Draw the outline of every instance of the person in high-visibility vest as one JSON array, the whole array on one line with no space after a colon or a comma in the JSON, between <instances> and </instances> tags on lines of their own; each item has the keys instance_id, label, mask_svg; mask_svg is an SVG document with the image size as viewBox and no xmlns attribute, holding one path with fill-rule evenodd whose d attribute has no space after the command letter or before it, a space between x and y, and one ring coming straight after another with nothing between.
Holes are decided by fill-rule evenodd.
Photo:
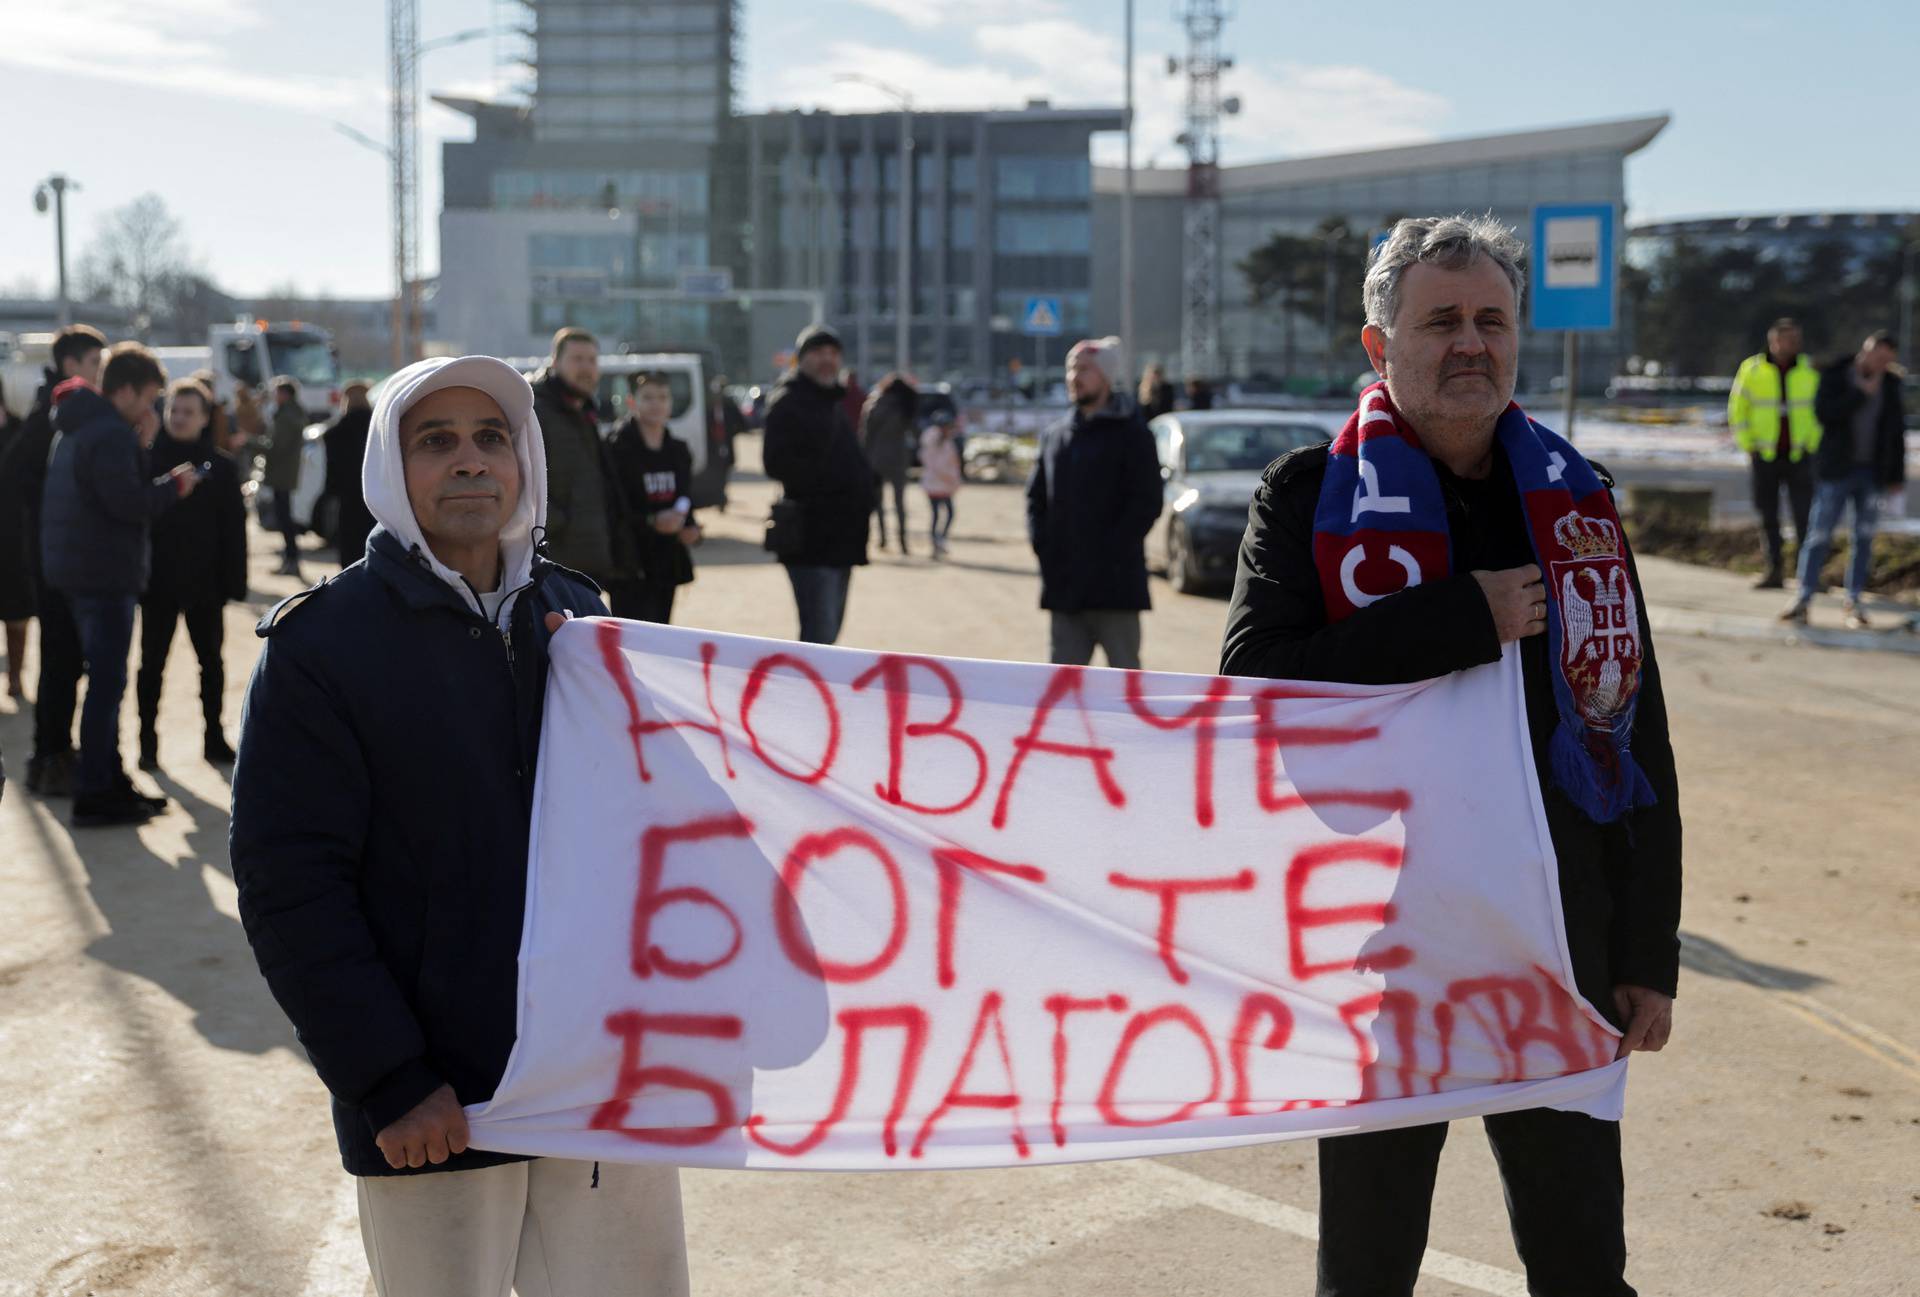
<instances>
[{"instance_id":1,"label":"person in high-visibility vest","mask_svg":"<svg viewBox=\"0 0 1920 1297\"><path fill-rule=\"evenodd\" d=\"M1753 501L1760 518L1767 568L1756 588L1782 589L1785 571L1779 505L1781 490L1785 487L1794 519L1796 551L1807 543L1812 497L1812 457L1821 440L1822 429L1813 409L1820 376L1811 359L1802 353L1802 333L1795 320L1783 317L1768 328L1766 352L1749 357L1740 365L1729 396L1728 419L1736 445L1749 454Z\"/></svg>"}]
</instances>

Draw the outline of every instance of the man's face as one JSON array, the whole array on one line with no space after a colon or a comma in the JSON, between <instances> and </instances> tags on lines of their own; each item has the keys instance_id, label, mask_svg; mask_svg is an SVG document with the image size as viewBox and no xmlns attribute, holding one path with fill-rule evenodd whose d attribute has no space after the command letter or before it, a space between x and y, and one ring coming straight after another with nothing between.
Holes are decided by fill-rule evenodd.
<instances>
[{"instance_id":1,"label":"man's face","mask_svg":"<svg viewBox=\"0 0 1920 1297\"><path fill-rule=\"evenodd\" d=\"M810 348L799 362L802 372L815 382L823 386L833 386L838 384L843 361L842 349L829 343Z\"/></svg>"},{"instance_id":2,"label":"man's face","mask_svg":"<svg viewBox=\"0 0 1920 1297\"><path fill-rule=\"evenodd\" d=\"M1111 385L1104 371L1091 352L1081 352L1070 357L1066 372L1066 376L1070 397L1076 405L1085 408L1096 407L1105 402L1111 393Z\"/></svg>"},{"instance_id":3,"label":"man's face","mask_svg":"<svg viewBox=\"0 0 1920 1297\"><path fill-rule=\"evenodd\" d=\"M521 487L519 466L507 420L495 400L478 389L461 387L438 390L422 398L401 417L400 440L407 494L416 519L431 546L465 547L496 540L517 506Z\"/></svg>"},{"instance_id":4,"label":"man's face","mask_svg":"<svg viewBox=\"0 0 1920 1297\"><path fill-rule=\"evenodd\" d=\"M1383 375L1396 408L1422 436L1447 438L1449 434L1484 435L1511 401L1516 379L1518 342L1516 291L1501 268L1489 258L1477 257L1463 269L1453 270L1422 262L1409 267L1402 276L1397 314L1389 334L1369 325L1362 339L1374 368Z\"/></svg>"},{"instance_id":5,"label":"man's face","mask_svg":"<svg viewBox=\"0 0 1920 1297\"><path fill-rule=\"evenodd\" d=\"M1798 328L1770 330L1768 336L1770 354L1781 357L1797 357L1802 349L1802 334Z\"/></svg>"},{"instance_id":6,"label":"man's face","mask_svg":"<svg viewBox=\"0 0 1920 1297\"><path fill-rule=\"evenodd\" d=\"M80 377L96 388L101 381L106 354L104 348L93 348L75 357L70 357L60 363L61 379Z\"/></svg>"},{"instance_id":7,"label":"man's face","mask_svg":"<svg viewBox=\"0 0 1920 1297\"><path fill-rule=\"evenodd\" d=\"M196 393L179 391L168 398L165 409L165 430L171 439L184 443L198 442L209 421L210 414L204 402Z\"/></svg>"},{"instance_id":8,"label":"man's face","mask_svg":"<svg viewBox=\"0 0 1920 1297\"><path fill-rule=\"evenodd\" d=\"M1860 353L1858 363L1860 370L1866 377L1876 378L1885 373L1896 358L1895 348L1884 344L1871 343L1863 347Z\"/></svg>"},{"instance_id":9,"label":"man's face","mask_svg":"<svg viewBox=\"0 0 1920 1297\"><path fill-rule=\"evenodd\" d=\"M671 415L672 401L671 389L666 384L650 383L640 387L633 395L633 405L637 419L643 425L650 428L664 427Z\"/></svg>"},{"instance_id":10,"label":"man's face","mask_svg":"<svg viewBox=\"0 0 1920 1297\"><path fill-rule=\"evenodd\" d=\"M599 357L597 346L588 342L576 340L564 344L554 362L554 367L564 382L578 394L591 398L597 392L599 379Z\"/></svg>"},{"instance_id":11,"label":"man's face","mask_svg":"<svg viewBox=\"0 0 1920 1297\"><path fill-rule=\"evenodd\" d=\"M144 386L125 385L106 395L108 399L122 419L137 428L150 416L162 390L160 384L148 384ZM149 433L153 429L149 423Z\"/></svg>"}]
</instances>

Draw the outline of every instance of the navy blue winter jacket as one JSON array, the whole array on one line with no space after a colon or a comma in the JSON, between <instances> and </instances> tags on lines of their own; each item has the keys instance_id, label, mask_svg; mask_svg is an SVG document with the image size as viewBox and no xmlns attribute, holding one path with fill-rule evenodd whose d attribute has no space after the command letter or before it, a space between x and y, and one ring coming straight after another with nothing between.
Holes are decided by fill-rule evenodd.
<instances>
[{"instance_id":1,"label":"navy blue winter jacket","mask_svg":"<svg viewBox=\"0 0 1920 1297\"><path fill-rule=\"evenodd\" d=\"M1162 510L1164 488L1153 438L1132 401L1120 396L1090 415L1077 410L1043 431L1037 462L1027 487L1028 535L1041 569L1041 608L1052 611L1145 610L1151 606L1143 544Z\"/></svg>"},{"instance_id":2,"label":"navy blue winter jacket","mask_svg":"<svg viewBox=\"0 0 1920 1297\"><path fill-rule=\"evenodd\" d=\"M382 527L370 539L366 561L268 613L257 629L266 642L249 685L233 787L231 855L242 920L262 972L329 1090L344 1166L355 1175L392 1175L374 1135L446 1082L464 1105L487 1100L499 1082L515 1038L517 978L535 768L548 666L546 612L606 615L594 586L578 574L539 559L510 613L510 640ZM518 1159L471 1150L427 1171L469 1169Z\"/></svg>"},{"instance_id":3,"label":"navy blue winter jacket","mask_svg":"<svg viewBox=\"0 0 1920 1297\"><path fill-rule=\"evenodd\" d=\"M137 596L146 588L150 567L149 522L175 504L179 493L173 481L152 481L138 435L103 395L89 387L80 387L58 397L52 417L56 438L49 462L41 505L42 562L48 585L69 594Z\"/></svg>"}]
</instances>

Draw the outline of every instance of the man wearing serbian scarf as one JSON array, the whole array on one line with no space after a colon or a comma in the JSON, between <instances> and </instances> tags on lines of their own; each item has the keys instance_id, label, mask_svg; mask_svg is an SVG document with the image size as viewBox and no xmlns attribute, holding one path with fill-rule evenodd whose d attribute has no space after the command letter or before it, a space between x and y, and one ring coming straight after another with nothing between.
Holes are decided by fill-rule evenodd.
<instances>
[{"instance_id":1,"label":"man wearing serbian scarf","mask_svg":"<svg viewBox=\"0 0 1920 1297\"><path fill-rule=\"evenodd\" d=\"M1678 963L1681 827L1667 718L1639 581L1603 470L1514 404L1524 249L1510 231L1489 218L1402 219L1369 260L1363 345L1382 381L1369 387L1335 440L1288 454L1268 468L1251 505L1224 642L1222 671L1233 675L1378 684L1414 682L1498 661L1511 643L1520 656L1528 723L1558 874L1567 945L1579 991L1623 1031L1619 1052L1662 1049L1670 1034ZM1624 1193L1619 1124L1577 1112L1534 1109L1484 1117L1531 1293L1633 1297L1625 1278ZM1412 1294L1425 1244L1432 1195L1446 1124L1325 1138L1318 1145L1321 1212L1318 1297ZM1452 736L1460 747L1498 740L1489 716L1487 733Z\"/></svg>"}]
</instances>

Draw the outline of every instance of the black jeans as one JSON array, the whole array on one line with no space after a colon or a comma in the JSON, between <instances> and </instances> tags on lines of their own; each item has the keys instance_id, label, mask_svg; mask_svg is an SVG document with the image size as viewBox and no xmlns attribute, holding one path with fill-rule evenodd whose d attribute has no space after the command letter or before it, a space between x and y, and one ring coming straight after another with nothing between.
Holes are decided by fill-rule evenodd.
<instances>
[{"instance_id":1,"label":"black jeans","mask_svg":"<svg viewBox=\"0 0 1920 1297\"><path fill-rule=\"evenodd\" d=\"M293 493L291 489L283 491L275 489L273 494L275 526L283 538L285 549L285 562L290 565L297 565L299 560L299 538L301 531L293 512Z\"/></svg>"},{"instance_id":2,"label":"black jeans","mask_svg":"<svg viewBox=\"0 0 1920 1297\"><path fill-rule=\"evenodd\" d=\"M610 611L618 618L666 624L670 622L677 587L671 584L654 584L638 580L617 580L608 582L606 590Z\"/></svg>"},{"instance_id":3,"label":"black jeans","mask_svg":"<svg viewBox=\"0 0 1920 1297\"><path fill-rule=\"evenodd\" d=\"M1783 542L1779 506L1782 487L1786 489L1795 529L1796 553L1806 546L1814 491L1810 458L1795 463L1780 455L1768 462L1756 454L1751 457L1751 480L1754 504L1759 516L1768 568L1775 571L1783 567Z\"/></svg>"},{"instance_id":4,"label":"black jeans","mask_svg":"<svg viewBox=\"0 0 1920 1297\"><path fill-rule=\"evenodd\" d=\"M931 512L930 527L930 538L936 546L945 542L950 532L954 517L954 502L951 496L928 497Z\"/></svg>"},{"instance_id":5,"label":"black jeans","mask_svg":"<svg viewBox=\"0 0 1920 1297\"><path fill-rule=\"evenodd\" d=\"M42 582L38 589L39 671L36 684L33 753L36 758L52 756L73 751L73 726L84 659L78 626L66 596Z\"/></svg>"},{"instance_id":6,"label":"black jeans","mask_svg":"<svg viewBox=\"0 0 1920 1297\"><path fill-rule=\"evenodd\" d=\"M1500 1172L1514 1240L1534 1297L1636 1297L1625 1280L1624 1197L1619 1124L1550 1109L1531 1109L1483 1118ZM1426 1243L1432 1194L1447 1123L1328 1138L1319 1141L1320 1235L1316 1297L1406 1297L1413 1292Z\"/></svg>"},{"instance_id":7,"label":"black jeans","mask_svg":"<svg viewBox=\"0 0 1920 1297\"><path fill-rule=\"evenodd\" d=\"M201 710L208 736L220 735L225 678L222 653L224 633L222 603L212 602L183 607L168 599L147 598L141 601L140 664L136 679L136 696L142 736L155 732L165 666L180 618L184 617L191 645L199 662Z\"/></svg>"},{"instance_id":8,"label":"black jeans","mask_svg":"<svg viewBox=\"0 0 1920 1297\"><path fill-rule=\"evenodd\" d=\"M907 474L904 467L894 473L875 473L876 487L874 497L874 510L878 525L880 547L885 547L887 543L885 492L882 488L891 487L894 509L902 553L907 549L907 531L905 499L907 490Z\"/></svg>"}]
</instances>

